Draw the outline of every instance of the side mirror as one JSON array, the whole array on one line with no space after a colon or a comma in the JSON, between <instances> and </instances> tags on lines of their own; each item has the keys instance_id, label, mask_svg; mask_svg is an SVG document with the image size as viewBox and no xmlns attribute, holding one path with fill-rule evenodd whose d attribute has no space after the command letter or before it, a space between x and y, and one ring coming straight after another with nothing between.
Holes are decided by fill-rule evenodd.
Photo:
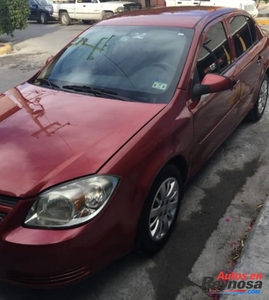
<instances>
[{"instance_id":1,"label":"side mirror","mask_svg":"<svg viewBox=\"0 0 269 300\"><path fill-rule=\"evenodd\" d=\"M202 81L201 84L195 84L193 88L192 94L192 98L193 100L205 94L214 93L224 91L229 89L233 89L234 83L230 78L220 75L214 74L210 74L210 73L206 75Z\"/></svg>"},{"instance_id":2,"label":"side mirror","mask_svg":"<svg viewBox=\"0 0 269 300\"><path fill-rule=\"evenodd\" d=\"M34 8L38 8L38 5L36 4L32 4L33 9Z\"/></svg>"},{"instance_id":3,"label":"side mirror","mask_svg":"<svg viewBox=\"0 0 269 300\"><path fill-rule=\"evenodd\" d=\"M54 57L54 55L53 57L52 55L48 57L45 63L45 65L46 65L51 62Z\"/></svg>"}]
</instances>

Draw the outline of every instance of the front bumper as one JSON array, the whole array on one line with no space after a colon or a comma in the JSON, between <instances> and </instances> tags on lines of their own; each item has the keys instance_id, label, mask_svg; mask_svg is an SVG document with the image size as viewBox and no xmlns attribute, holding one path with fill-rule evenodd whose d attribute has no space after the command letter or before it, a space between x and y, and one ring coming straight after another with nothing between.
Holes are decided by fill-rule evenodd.
<instances>
[{"instance_id":1,"label":"front bumper","mask_svg":"<svg viewBox=\"0 0 269 300\"><path fill-rule=\"evenodd\" d=\"M15 284L37 288L45 288L65 285L79 280L98 271L117 258L127 252L121 242L123 239L117 226L115 215L112 210L106 210L98 217L85 225L71 229L59 230L37 229L26 228L22 226L25 217L33 203L33 200L25 200L17 202L12 210L6 214L2 221L0 218L0 280ZM0 203L0 211L3 211L4 205Z\"/></svg>"}]
</instances>

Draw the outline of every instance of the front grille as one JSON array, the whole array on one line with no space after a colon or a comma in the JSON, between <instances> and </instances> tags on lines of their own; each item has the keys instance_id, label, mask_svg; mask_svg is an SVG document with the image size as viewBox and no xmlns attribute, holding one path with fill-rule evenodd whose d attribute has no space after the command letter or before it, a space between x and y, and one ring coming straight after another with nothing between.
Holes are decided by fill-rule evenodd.
<instances>
[{"instance_id":1,"label":"front grille","mask_svg":"<svg viewBox=\"0 0 269 300\"><path fill-rule=\"evenodd\" d=\"M0 195L0 205L4 206L9 209L7 210L10 211L11 211L14 206L16 205L19 200L18 198L6 196ZM7 214L6 209L4 211L0 211L0 222L3 221L3 220Z\"/></svg>"},{"instance_id":2,"label":"front grille","mask_svg":"<svg viewBox=\"0 0 269 300\"><path fill-rule=\"evenodd\" d=\"M3 220L6 215L5 213L0 212L0 223L2 220L2 218Z\"/></svg>"},{"instance_id":3,"label":"front grille","mask_svg":"<svg viewBox=\"0 0 269 300\"><path fill-rule=\"evenodd\" d=\"M20 200L17 198L6 196L4 196L0 195L0 205L6 205L4 206L14 207L17 203Z\"/></svg>"},{"instance_id":4,"label":"front grille","mask_svg":"<svg viewBox=\"0 0 269 300\"><path fill-rule=\"evenodd\" d=\"M72 269L66 270L60 273L37 274L22 273L13 271L6 271L4 277L9 281L28 285L35 286L54 286L66 284L70 282L76 281L88 275L90 272L88 269L84 268L74 268Z\"/></svg>"}]
</instances>

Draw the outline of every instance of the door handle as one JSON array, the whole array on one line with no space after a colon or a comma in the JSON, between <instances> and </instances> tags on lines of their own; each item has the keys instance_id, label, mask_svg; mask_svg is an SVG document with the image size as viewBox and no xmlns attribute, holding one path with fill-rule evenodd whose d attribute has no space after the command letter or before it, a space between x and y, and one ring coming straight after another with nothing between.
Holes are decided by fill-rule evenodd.
<instances>
[{"instance_id":1,"label":"door handle","mask_svg":"<svg viewBox=\"0 0 269 300\"><path fill-rule=\"evenodd\" d=\"M263 56L258 56L257 64L261 63L261 62L263 58Z\"/></svg>"},{"instance_id":2,"label":"door handle","mask_svg":"<svg viewBox=\"0 0 269 300\"><path fill-rule=\"evenodd\" d=\"M198 2L193 2L194 5L198 5L200 3Z\"/></svg>"},{"instance_id":3,"label":"door handle","mask_svg":"<svg viewBox=\"0 0 269 300\"><path fill-rule=\"evenodd\" d=\"M83 5L83 7L86 7L86 5Z\"/></svg>"}]
</instances>

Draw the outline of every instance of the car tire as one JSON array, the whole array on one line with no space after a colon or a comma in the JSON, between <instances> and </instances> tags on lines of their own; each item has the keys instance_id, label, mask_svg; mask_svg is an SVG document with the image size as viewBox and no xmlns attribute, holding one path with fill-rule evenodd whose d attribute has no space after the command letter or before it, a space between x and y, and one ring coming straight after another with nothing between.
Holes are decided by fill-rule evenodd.
<instances>
[{"instance_id":1,"label":"car tire","mask_svg":"<svg viewBox=\"0 0 269 300\"><path fill-rule=\"evenodd\" d=\"M48 18L46 14L44 13L40 13L38 20L38 23L45 24L49 23L48 22Z\"/></svg>"},{"instance_id":2,"label":"car tire","mask_svg":"<svg viewBox=\"0 0 269 300\"><path fill-rule=\"evenodd\" d=\"M103 16L103 20L107 19L114 15L112 12L105 12Z\"/></svg>"},{"instance_id":3,"label":"car tire","mask_svg":"<svg viewBox=\"0 0 269 300\"><path fill-rule=\"evenodd\" d=\"M255 122L259 121L264 113L266 106L268 98L269 80L269 78L267 74L265 74L263 78L259 89L258 96L253 108L252 109L249 113L246 118L248 121Z\"/></svg>"},{"instance_id":4,"label":"car tire","mask_svg":"<svg viewBox=\"0 0 269 300\"><path fill-rule=\"evenodd\" d=\"M60 15L60 21L62 25L66 26L70 25L71 21L71 19L68 13L69 12L62 12Z\"/></svg>"},{"instance_id":5,"label":"car tire","mask_svg":"<svg viewBox=\"0 0 269 300\"><path fill-rule=\"evenodd\" d=\"M155 180L150 190L141 213L141 215L138 224L135 242L135 251L141 255L146 256L151 256L158 252L165 245L169 238L175 225L176 220L179 212L180 205L183 195L183 183L180 171L173 165L168 165L164 167ZM176 194L169 199L166 195L171 191L172 185ZM161 196L161 190L165 194Z\"/></svg>"}]
</instances>

